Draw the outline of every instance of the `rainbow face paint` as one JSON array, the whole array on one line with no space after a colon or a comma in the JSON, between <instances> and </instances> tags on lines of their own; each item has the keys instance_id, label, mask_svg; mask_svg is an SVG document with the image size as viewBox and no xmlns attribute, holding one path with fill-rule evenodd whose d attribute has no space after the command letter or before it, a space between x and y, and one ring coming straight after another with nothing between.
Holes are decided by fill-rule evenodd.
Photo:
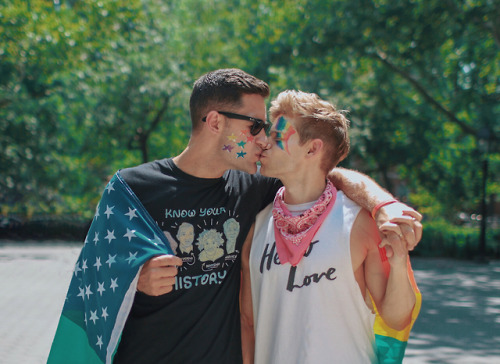
<instances>
[{"instance_id":1,"label":"rainbow face paint","mask_svg":"<svg viewBox=\"0 0 500 364\"><path fill-rule=\"evenodd\" d=\"M276 128L276 140L277 146L288 153L289 153L288 146L288 141L292 135L296 133L296 132L292 125L282 116L281 116L276 123L275 130Z\"/></svg>"},{"instance_id":2,"label":"rainbow face paint","mask_svg":"<svg viewBox=\"0 0 500 364\"><path fill-rule=\"evenodd\" d=\"M248 143L253 142L254 138L248 130L242 130L237 136L233 133L227 137L227 144L223 144L222 150L234 155L236 159L242 158L244 159L247 154L244 150Z\"/></svg>"}]
</instances>

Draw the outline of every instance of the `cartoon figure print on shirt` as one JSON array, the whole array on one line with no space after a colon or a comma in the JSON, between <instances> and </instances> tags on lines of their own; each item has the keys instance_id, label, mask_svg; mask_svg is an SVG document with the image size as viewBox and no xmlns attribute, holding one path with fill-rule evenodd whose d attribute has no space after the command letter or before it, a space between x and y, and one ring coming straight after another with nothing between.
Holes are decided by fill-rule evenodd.
<instances>
[{"instance_id":1,"label":"cartoon figure print on shirt","mask_svg":"<svg viewBox=\"0 0 500 364\"><path fill-rule=\"evenodd\" d=\"M177 240L174 239L169 231L163 231L163 232L170 244L171 249L176 255L180 256L183 261L183 266L189 265L193 265L196 260L193 252L194 232L194 228L192 224L183 221L179 227L176 236ZM183 267L179 268L183 270Z\"/></svg>"},{"instance_id":2,"label":"cartoon figure print on shirt","mask_svg":"<svg viewBox=\"0 0 500 364\"><path fill-rule=\"evenodd\" d=\"M191 253L193 249L194 233L194 228L192 224L185 222L183 222L179 227L177 234L177 238L179 242L179 248L182 253Z\"/></svg>"},{"instance_id":3,"label":"cartoon figure print on shirt","mask_svg":"<svg viewBox=\"0 0 500 364\"><path fill-rule=\"evenodd\" d=\"M224 233L226 237L227 241L226 246L226 250L227 254L231 254L235 252L235 250L236 240L239 234L240 229L240 225L234 218L230 218L224 222L223 227Z\"/></svg>"},{"instance_id":4,"label":"cartoon figure print on shirt","mask_svg":"<svg viewBox=\"0 0 500 364\"><path fill-rule=\"evenodd\" d=\"M176 289L189 289L199 286L205 285L220 284L241 251L236 247L240 231L240 223L237 216L232 216L231 211L227 211L223 206L219 208L201 208L197 210L167 210L167 215L174 218L174 222L169 229L162 230L175 254L183 260L183 264L179 269L179 274L176 280Z\"/></svg>"},{"instance_id":5,"label":"cartoon figure print on shirt","mask_svg":"<svg viewBox=\"0 0 500 364\"><path fill-rule=\"evenodd\" d=\"M222 238L222 233L217 232L214 228L209 230L205 230L199 235L197 243L200 252L199 256L199 260L203 262L209 261L213 262L224 255L224 250L219 246L223 245L224 241Z\"/></svg>"}]
</instances>

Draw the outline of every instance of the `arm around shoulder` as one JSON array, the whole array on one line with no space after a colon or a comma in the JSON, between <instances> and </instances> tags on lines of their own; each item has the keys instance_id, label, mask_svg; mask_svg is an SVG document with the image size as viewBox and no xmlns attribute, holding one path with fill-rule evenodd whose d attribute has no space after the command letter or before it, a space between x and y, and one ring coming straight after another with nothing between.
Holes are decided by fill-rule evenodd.
<instances>
[{"instance_id":1,"label":"arm around shoulder","mask_svg":"<svg viewBox=\"0 0 500 364\"><path fill-rule=\"evenodd\" d=\"M357 171L337 167L332 170L328 176L337 189L341 190L351 199L359 205L372 213L378 227L384 232L388 230L404 236L409 245L410 250L413 250L421 239L422 235L422 216L412 208L394 199L394 197L369 177Z\"/></svg>"},{"instance_id":2,"label":"arm around shoulder","mask_svg":"<svg viewBox=\"0 0 500 364\"><path fill-rule=\"evenodd\" d=\"M382 202L394 198L389 192L384 189L368 176L359 172L339 167L335 167L329 174L328 177L332 182L336 188L341 190L351 199L364 208L370 211L377 205Z\"/></svg>"}]
</instances>

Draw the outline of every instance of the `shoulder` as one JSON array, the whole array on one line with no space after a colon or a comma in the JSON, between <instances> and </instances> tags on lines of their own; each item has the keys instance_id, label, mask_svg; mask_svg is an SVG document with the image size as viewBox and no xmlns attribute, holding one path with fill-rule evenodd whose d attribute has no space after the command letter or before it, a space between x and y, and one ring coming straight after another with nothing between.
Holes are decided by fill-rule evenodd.
<instances>
[{"instance_id":1,"label":"shoulder","mask_svg":"<svg viewBox=\"0 0 500 364\"><path fill-rule=\"evenodd\" d=\"M138 197L142 202L160 193L166 193L168 186L172 187L172 182L176 179L167 159L144 163L134 167L122 169L118 171L119 175Z\"/></svg>"},{"instance_id":2,"label":"shoulder","mask_svg":"<svg viewBox=\"0 0 500 364\"><path fill-rule=\"evenodd\" d=\"M140 165L119 170L120 176L124 179L126 183L132 186L133 185L150 182L157 176L163 175L165 170L171 169L167 158L162 160L158 160L146 163Z\"/></svg>"},{"instance_id":3,"label":"shoulder","mask_svg":"<svg viewBox=\"0 0 500 364\"><path fill-rule=\"evenodd\" d=\"M128 177L132 177L141 175L145 174L158 173L162 169L166 168L170 168L170 159L164 159L160 160L156 160L131 167L125 168L120 170L120 174L121 174L123 178Z\"/></svg>"},{"instance_id":4,"label":"shoulder","mask_svg":"<svg viewBox=\"0 0 500 364\"><path fill-rule=\"evenodd\" d=\"M355 220L352 228L351 237L351 243L362 244L366 249L370 250L378 246L378 242L380 241L380 235L377 226L375 222L372 218L369 212L365 209L360 208L360 210Z\"/></svg>"},{"instance_id":5,"label":"shoulder","mask_svg":"<svg viewBox=\"0 0 500 364\"><path fill-rule=\"evenodd\" d=\"M334 209L337 213L341 213L343 217L343 221L346 223L353 224L362 209L360 205L359 205L348 197L342 191L338 190L335 198L335 202Z\"/></svg>"}]
</instances>

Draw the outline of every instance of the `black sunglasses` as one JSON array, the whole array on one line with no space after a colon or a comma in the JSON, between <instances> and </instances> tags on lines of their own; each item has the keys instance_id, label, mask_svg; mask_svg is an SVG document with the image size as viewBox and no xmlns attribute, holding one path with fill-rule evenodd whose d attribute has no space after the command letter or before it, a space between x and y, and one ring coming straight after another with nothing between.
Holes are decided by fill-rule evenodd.
<instances>
[{"instance_id":1,"label":"black sunglasses","mask_svg":"<svg viewBox=\"0 0 500 364\"><path fill-rule=\"evenodd\" d=\"M267 136L272 125L268 123L261 119L234 113L222 111L217 111L218 113L223 115L229 118L244 120L249 121L253 123L250 129L250 135L257 136L263 128ZM201 119L204 123L206 120L206 116Z\"/></svg>"}]
</instances>

